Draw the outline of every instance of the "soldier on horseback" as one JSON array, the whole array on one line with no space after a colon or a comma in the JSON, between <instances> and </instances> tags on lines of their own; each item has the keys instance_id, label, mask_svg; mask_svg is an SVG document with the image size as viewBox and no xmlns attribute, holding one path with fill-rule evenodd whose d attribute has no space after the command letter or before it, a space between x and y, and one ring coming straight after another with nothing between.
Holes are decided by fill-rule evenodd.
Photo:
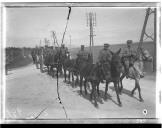
<instances>
[{"instance_id":1,"label":"soldier on horseback","mask_svg":"<svg viewBox=\"0 0 162 128\"><path fill-rule=\"evenodd\" d=\"M99 63L101 64L106 63L111 61L112 55L109 48L111 46L108 44L104 44L104 48L101 50L100 50L98 58Z\"/></svg>"},{"instance_id":2,"label":"soldier on horseback","mask_svg":"<svg viewBox=\"0 0 162 128\"><path fill-rule=\"evenodd\" d=\"M139 66L136 66L134 63L135 60L139 59L137 55L137 52L135 50L134 51L132 47L133 41L131 40L127 40L127 47L124 51L122 56L125 58L127 58L127 60L125 60L125 63L127 63L127 65L125 65L126 77L127 78L128 78L130 73L129 74L129 70L132 66L140 75L140 77L144 77L144 75L142 71L142 70L139 69Z\"/></svg>"},{"instance_id":3,"label":"soldier on horseback","mask_svg":"<svg viewBox=\"0 0 162 128\"><path fill-rule=\"evenodd\" d=\"M88 61L89 55L89 54L86 50L85 52L84 45L81 45L81 49L78 53L77 55L79 60L84 61Z\"/></svg>"},{"instance_id":4,"label":"soldier on horseback","mask_svg":"<svg viewBox=\"0 0 162 128\"><path fill-rule=\"evenodd\" d=\"M43 54L44 54L44 50L42 46L40 49L40 54L39 58L40 62L40 71L43 72L44 57Z\"/></svg>"}]
</instances>

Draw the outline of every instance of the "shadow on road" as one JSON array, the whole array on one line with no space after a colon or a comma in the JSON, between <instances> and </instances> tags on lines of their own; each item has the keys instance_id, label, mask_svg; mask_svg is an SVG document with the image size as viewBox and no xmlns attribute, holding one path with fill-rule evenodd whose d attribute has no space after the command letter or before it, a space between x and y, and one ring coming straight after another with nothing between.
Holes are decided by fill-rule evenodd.
<instances>
[{"instance_id":1,"label":"shadow on road","mask_svg":"<svg viewBox=\"0 0 162 128\"><path fill-rule=\"evenodd\" d=\"M116 101L112 99L110 95L108 94L107 94L106 98L104 94L106 93L102 90L99 91L99 97L97 93L96 95L96 99L97 105L95 102L94 103L92 99L91 101L90 97L91 89L89 94L88 91L86 96L85 91L82 90L82 95L80 94L80 90L75 91L81 96L87 100L89 100L94 106L94 107L98 108L98 106L99 108L98 103L100 104L104 104L104 100L105 102L109 100L113 102L115 104L119 106L119 105Z\"/></svg>"},{"instance_id":2,"label":"shadow on road","mask_svg":"<svg viewBox=\"0 0 162 128\"><path fill-rule=\"evenodd\" d=\"M122 89L122 93L127 95L139 101L141 101L139 99L131 95L131 91L124 88ZM112 90L115 91L115 88L113 87L108 87ZM134 93L135 95L135 92Z\"/></svg>"}]
</instances>

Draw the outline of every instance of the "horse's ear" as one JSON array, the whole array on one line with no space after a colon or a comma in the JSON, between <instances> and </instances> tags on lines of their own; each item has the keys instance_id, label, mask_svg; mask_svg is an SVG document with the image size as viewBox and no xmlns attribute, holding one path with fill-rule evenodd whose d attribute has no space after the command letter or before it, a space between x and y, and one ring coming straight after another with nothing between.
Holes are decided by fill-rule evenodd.
<instances>
[{"instance_id":1,"label":"horse's ear","mask_svg":"<svg viewBox=\"0 0 162 128\"><path fill-rule=\"evenodd\" d=\"M121 50L121 47L116 53L116 54L120 54Z\"/></svg>"}]
</instances>

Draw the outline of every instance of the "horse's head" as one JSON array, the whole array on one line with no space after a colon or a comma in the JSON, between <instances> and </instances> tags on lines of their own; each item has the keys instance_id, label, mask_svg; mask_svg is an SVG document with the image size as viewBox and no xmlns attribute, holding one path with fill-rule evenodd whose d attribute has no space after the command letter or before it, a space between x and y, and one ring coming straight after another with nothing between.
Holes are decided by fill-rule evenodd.
<instances>
[{"instance_id":1,"label":"horse's head","mask_svg":"<svg viewBox=\"0 0 162 128\"><path fill-rule=\"evenodd\" d=\"M111 51L112 56L111 63L111 73L116 73L114 74L122 72L122 63L120 55L119 55L121 51L121 47L116 53L114 53Z\"/></svg>"},{"instance_id":2,"label":"horse's head","mask_svg":"<svg viewBox=\"0 0 162 128\"><path fill-rule=\"evenodd\" d=\"M142 59L145 61L147 61L152 62L153 60L153 58L148 51L149 50L145 50L141 48L142 55Z\"/></svg>"}]
</instances>

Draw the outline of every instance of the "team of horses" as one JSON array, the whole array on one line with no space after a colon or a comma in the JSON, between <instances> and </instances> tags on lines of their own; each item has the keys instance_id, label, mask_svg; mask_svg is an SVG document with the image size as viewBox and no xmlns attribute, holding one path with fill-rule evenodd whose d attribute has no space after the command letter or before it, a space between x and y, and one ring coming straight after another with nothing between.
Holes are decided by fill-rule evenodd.
<instances>
[{"instance_id":1,"label":"team of horses","mask_svg":"<svg viewBox=\"0 0 162 128\"><path fill-rule=\"evenodd\" d=\"M107 98L107 96L108 86L110 82L113 82L114 87L116 94L119 107L120 106L122 106L122 103L120 99L120 94L122 93L123 85L122 81L126 75L126 72L125 67L128 66L128 58L126 57L121 56L121 49L120 49L116 52L111 51L112 57L111 61L110 62L102 63L96 62L98 63L93 64L92 59L92 57L89 53L88 60L85 61L78 57L76 58L71 58L70 53L65 54L67 55L62 55L60 51L61 50L54 51L52 48L49 52L44 55L44 59L43 63L47 68L48 74L52 75L54 78L54 76L57 72L54 71L58 71L61 75L63 72L64 76L64 82L73 82L75 86L75 82L74 77L75 75L76 80L79 84L80 88L80 93L82 96L82 85L84 85L85 95L87 95L87 85L90 84L92 89L91 90L90 99L91 101L95 100L94 101L97 106L97 101L96 99L97 95L100 96L99 85L105 81L105 92L104 97ZM141 94L141 90L139 82L141 78L139 74L133 66L131 66L130 69L131 76L130 78L135 80L135 87L131 92L132 97L136 89L138 89L139 95L139 101L143 101L142 95ZM129 59L141 69L141 64L143 64L145 60L146 61L152 61L152 57L149 53L149 52L145 50L141 50L140 56L141 54L142 59L136 58L138 57L133 56ZM39 59L39 55L34 54L36 55L32 55L34 59L33 60L37 67L38 69ZM71 77L72 77L72 81L71 81Z\"/></svg>"}]
</instances>

